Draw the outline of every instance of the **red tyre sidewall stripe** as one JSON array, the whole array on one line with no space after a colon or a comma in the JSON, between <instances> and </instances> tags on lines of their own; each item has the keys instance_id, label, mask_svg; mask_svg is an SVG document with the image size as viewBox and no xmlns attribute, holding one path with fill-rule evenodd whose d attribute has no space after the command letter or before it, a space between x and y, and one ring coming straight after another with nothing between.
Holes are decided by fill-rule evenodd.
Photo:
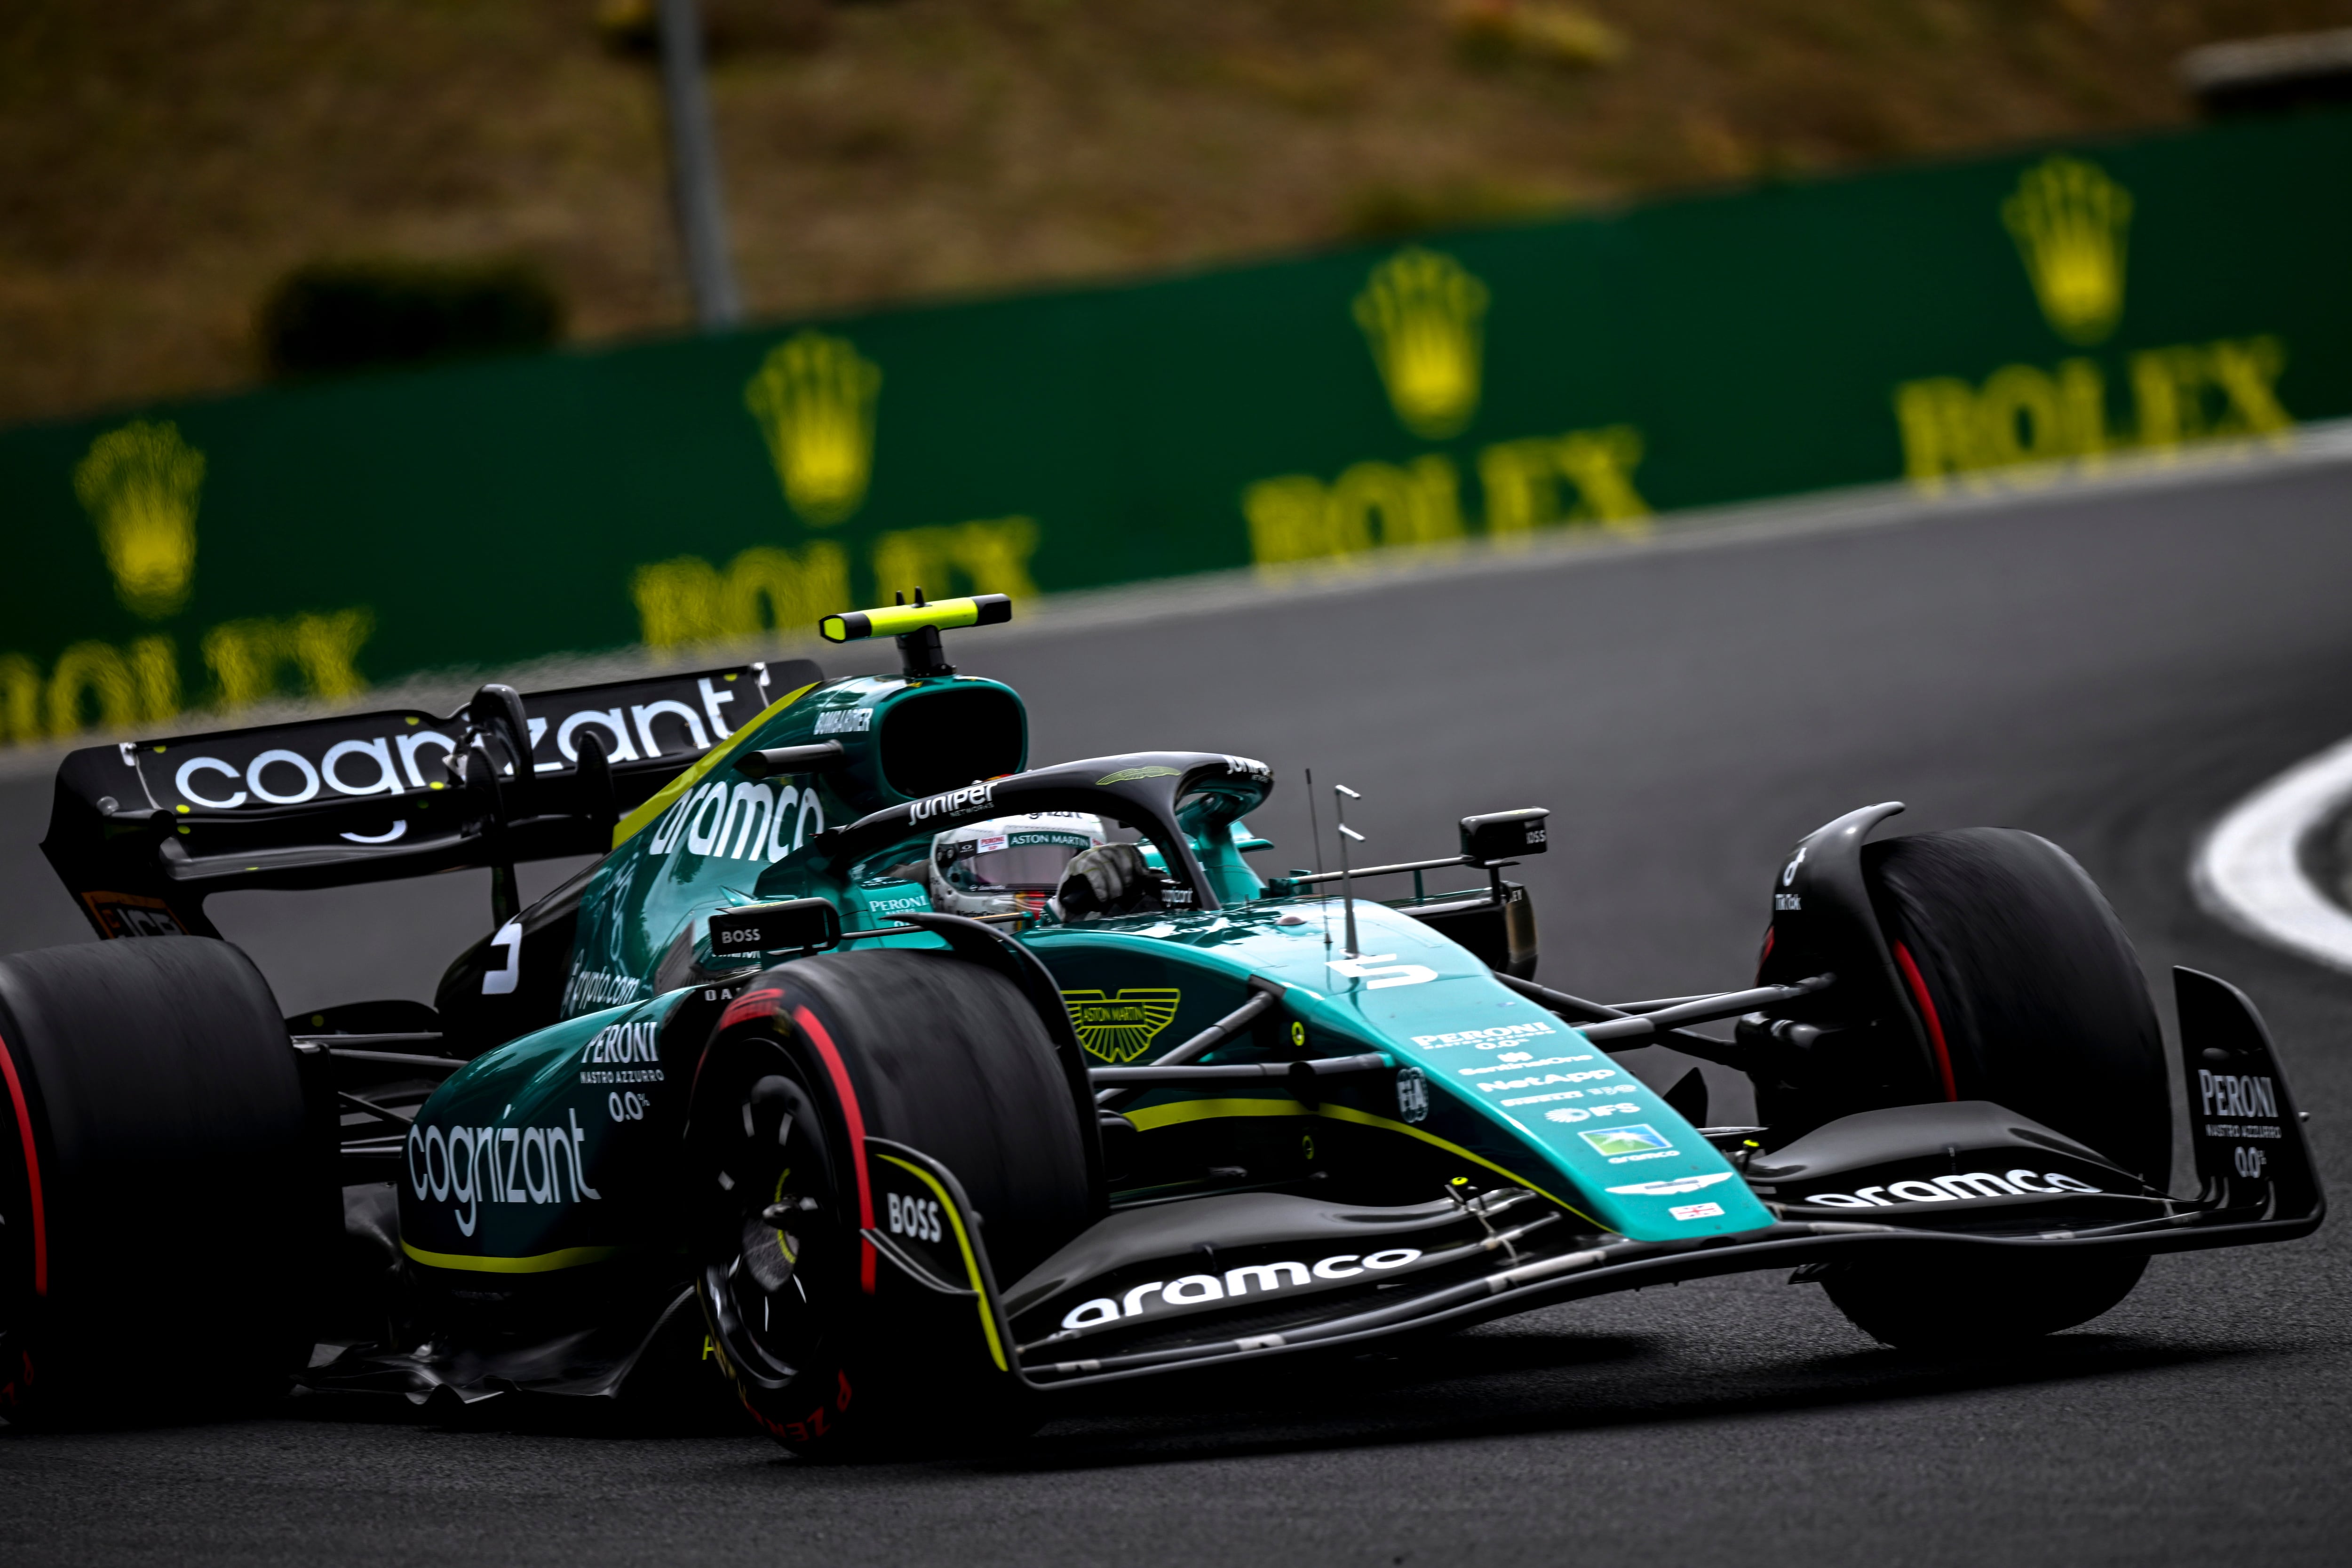
<instances>
[{"instance_id":1,"label":"red tyre sidewall stripe","mask_svg":"<svg viewBox=\"0 0 2352 1568\"><path fill-rule=\"evenodd\" d=\"M47 1260L44 1192L27 1100L5 1039L0 1039L0 1079L4 1077L19 1132L26 1170L33 1236L34 1287L36 1295L47 1296Z\"/></svg>"},{"instance_id":2,"label":"red tyre sidewall stripe","mask_svg":"<svg viewBox=\"0 0 2352 1568\"><path fill-rule=\"evenodd\" d=\"M1945 1034L1937 1013L1920 971L1906 945L1898 942L1893 944L1894 954L1927 1027L1945 1097L1948 1101L1957 1101L1958 1097L1955 1077Z\"/></svg>"},{"instance_id":3,"label":"red tyre sidewall stripe","mask_svg":"<svg viewBox=\"0 0 2352 1568\"><path fill-rule=\"evenodd\" d=\"M852 1158L856 1182L862 1230L870 1231L875 1224L870 1182L865 1151L866 1135L861 1108L843 1059L824 1026L806 1006L795 1007L793 1019L820 1055L830 1076L844 1113L852 1147ZM875 1293L877 1255L871 1242L861 1239L861 1289L868 1295Z\"/></svg>"},{"instance_id":4,"label":"red tyre sidewall stripe","mask_svg":"<svg viewBox=\"0 0 2352 1568\"><path fill-rule=\"evenodd\" d=\"M718 1027L722 1031L740 1023L773 1016L779 1009L773 1005L784 994L781 989L764 988L746 993L734 999L721 1016Z\"/></svg>"}]
</instances>

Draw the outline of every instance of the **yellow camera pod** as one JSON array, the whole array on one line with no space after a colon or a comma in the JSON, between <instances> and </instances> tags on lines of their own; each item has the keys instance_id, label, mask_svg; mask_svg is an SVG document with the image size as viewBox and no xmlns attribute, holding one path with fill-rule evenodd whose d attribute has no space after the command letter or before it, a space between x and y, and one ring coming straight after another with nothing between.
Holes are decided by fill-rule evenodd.
<instances>
[{"instance_id":1,"label":"yellow camera pod","mask_svg":"<svg viewBox=\"0 0 2352 1568\"><path fill-rule=\"evenodd\" d=\"M909 605L901 605L830 615L820 620L818 631L828 641L842 643L880 636L903 636L925 627L947 629L1006 623L1012 618L1012 602L1007 595L991 594Z\"/></svg>"}]
</instances>

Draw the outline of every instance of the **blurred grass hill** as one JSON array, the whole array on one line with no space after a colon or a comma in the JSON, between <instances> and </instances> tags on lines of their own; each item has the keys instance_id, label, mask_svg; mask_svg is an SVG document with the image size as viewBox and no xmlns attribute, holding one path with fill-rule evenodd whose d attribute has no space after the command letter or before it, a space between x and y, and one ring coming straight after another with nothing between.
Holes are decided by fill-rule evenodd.
<instances>
[{"instance_id":1,"label":"blurred grass hill","mask_svg":"<svg viewBox=\"0 0 2352 1568\"><path fill-rule=\"evenodd\" d=\"M1554 213L1642 195L2185 121L2192 112L2173 69L2182 51L2216 40L2352 25L2352 0L703 0L736 265L753 316L780 317L911 298L1111 278L1366 237ZM498 269L546 282L546 315L583 342L680 330L688 310L670 221L648 0L15 0L0 9L0 421L37 418L249 384L270 374L269 314L291 279L396 266Z\"/></svg>"}]
</instances>

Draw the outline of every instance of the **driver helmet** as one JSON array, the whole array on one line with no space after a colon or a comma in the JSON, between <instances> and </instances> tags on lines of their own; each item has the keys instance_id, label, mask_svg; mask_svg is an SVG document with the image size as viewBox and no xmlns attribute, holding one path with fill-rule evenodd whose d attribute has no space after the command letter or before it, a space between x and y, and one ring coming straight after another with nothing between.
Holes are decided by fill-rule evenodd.
<instances>
[{"instance_id":1,"label":"driver helmet","mask_svg":"<svg viewBox=\"0 0 2352 1568\"><path fill-rule=\"evenodd\" d=\"M1002 817L959 826L935 836L927 865L927 879L934 909L968 916L1020 912L1043 915L1062 882L1067 864L1079 852L1111 841L1101 819L1092 814L1052 812Z\"/></svg>"}]
</instances>

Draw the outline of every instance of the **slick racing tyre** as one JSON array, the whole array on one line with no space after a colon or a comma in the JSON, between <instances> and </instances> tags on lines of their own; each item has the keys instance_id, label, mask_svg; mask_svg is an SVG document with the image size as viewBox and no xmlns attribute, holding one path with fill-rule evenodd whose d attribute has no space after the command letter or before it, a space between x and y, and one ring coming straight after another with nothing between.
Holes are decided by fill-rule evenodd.
<instances>
[{"instance_id":1,"label":"slick racing tyre","mask_svg":"<svg viewBox=\"0 0 2352 1568\"><path fill-rule=\"evenodd\" d=\"M860 1136L904 1143L945 1165L962 1185L997 1279L1009 1284L1088 1224L1092 1207L1077 1110L1047 1033L1015 987L994 973L941 953L878 950L798 960L751 981L743 996L772 993L760 1018L722 1030L702 1057L689 1101L685 1171L698 1291L714 1343L744 1404L770 1434L803 1457L840 1459L961 1447L1024 1430L1033 1421L1015 1380L993 1366L975 1328L969 1335L899 1321L869 1277L877 1261L860 1238Z\"/></svg>"},{"instance_id":2,"label":"slick racing tyre","mask_svg":"<svg viewBox=\"0 0 2352 1568\"><path fill-rule=\"evenodd\" d=\"M0 1413L17 1422L115 1423L152 1412L216 1409L283 1389L312 1348L312 1284L331 1267L340 1226L331 1131L311 1117L299 1061L266 983L240 951L215 940L173 936L123 940L0 957Z\"/></svg>"},{"instance_id":3,"label":"slick racing tyre","mask_svg":"<svg viewBox=\"0 0 2352 1568\"><path fill-rule=\"evenodd\" d=\"M1939 1087L1949 1099L1990 1100L2083 1142L2160 1191L2168 1178L2171 1142L2169 1088L2159 1026L2131 945L2111 909L2079 865L2046 839L2016 829L1976 828L1909 837L1864 847L1864 871L1901 979L1928 1036ZM2147 1258L2104 1254L1900 1258L1832 1265L1820 1275L1832 1300L1859 1327L1889 1345L1940 1349L2036 1337L2087 1321L2119 1303L2141 1277Z\"/></svg>"},{"instance_id":4,"label":"slick racing tyre","mask_svg":"<svg viewBox=\"0 0 2352 1568\"><path fill-rule=\"evenodd\" d=\"M1960 1258L1945 1256L1831 1264L1818 1275L1831 1300L1858 1329L1894 1348L1937 1352L1969 1352L2018 1344L2087 1322L2116 1306L2136 1286L2147 1267L2147 1255L2095 1251L2048 1256L1985 1253L1990 1249L1970 1248Z\"/></svg>"},{"instance_id":5,"label":"slick racing tyre","mask_svg":"<svg viewBox=\"0 0 2352 1568\"><path fill-rule=\"evenodd\" d=\"M1864 847L1864 869L1897 966L1941 1065L1948 1061L1951 1099L1992 1100L2083 1142L2158 1189L2168 1180L2171 1152L2170 1089L2159 1026L2134 951L2116 917L2082 868L2049 841L2016 829L1975 828L1911 837Z\"/></svg>"}]
</instances>

